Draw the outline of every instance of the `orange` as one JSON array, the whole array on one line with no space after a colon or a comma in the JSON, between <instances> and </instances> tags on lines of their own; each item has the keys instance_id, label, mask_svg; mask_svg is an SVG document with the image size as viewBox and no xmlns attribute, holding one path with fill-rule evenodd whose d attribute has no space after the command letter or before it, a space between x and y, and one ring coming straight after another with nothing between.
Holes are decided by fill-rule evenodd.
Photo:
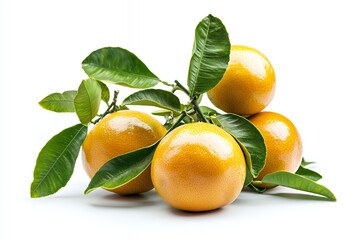
<instances>
[{"instance_id":1,"label":"orange","mask_svg":"<svg viewBox=\"0 0 360 240\"><path fill-rule=\"evenodd\" d=\"M158 121L150 115L137 111L125 110L112 113L105 117L91 129L83 143L82 147L83 157L83 165L86 172L91 179L102 165L113 158L138 149L151 145L160 139L166 132L165 127ZM115 189L107 189L110 191L121 194L133 194L145 192L150 190L154 187L151 181L150 168L149 166L146 170L137 177L126 184Z\"/></svg>"},{"instance_id":2,"label":"orange","mask_svg":"<svg viewBox=\"0 0 360 240\"><path fill-rule=\"evenodd\" d=\"M256 49L244 46L231 46L230 61L222 79L216 86L207 93L210 100L215 106L224 111L241 115L246 116L255 114L263 110L272 100L275 92L275 75L274 70L269 60L260 52Z\"/></svg>"},{"instance_id":3,"label":"orange","mask_svg":"<svg viewBox=\"0 0 360 240\"><path fill-rule=\"evenodd\" d=\"M152 180L156 191L168 204L177 209L189 211L206 211L219 208L231 203L237 198L243 187L246 171L246 167L243 153L238 144L233 137L222 129L212 124L199 122L182 125L171 132L161 140L156 150L152 161L151 170Z\"/></svg>"},{"instance_id":4,"label":"orange","mask_svg":"<svg viewBox=\"0 0 360 240\"><path fill-rule=\"evenodd\" d=\"M282 115L274 112L261 112L249 118L250 121L256 126L263 136L265 141L267 151L266 162L264 169L260 173L256 180L260 180L267 174L279 171L285 171L295 173L301 164L302 154L302 143L300 135L296 127L289 119ZM260 184L259 187L265 187L267 188L272 187L275 185L264 184Z\"/></svg>"}]
</instances>

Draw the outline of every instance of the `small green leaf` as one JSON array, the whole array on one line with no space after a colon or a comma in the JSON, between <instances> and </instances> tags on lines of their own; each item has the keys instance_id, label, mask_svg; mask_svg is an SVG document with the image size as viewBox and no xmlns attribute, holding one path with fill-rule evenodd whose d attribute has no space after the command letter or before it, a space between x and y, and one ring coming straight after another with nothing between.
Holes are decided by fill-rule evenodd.
<instances>
[{"instance_id":1,"label":"small green leaf","mask_svg":"<svg viewBox=\"0 0 360 240\"><path fill-rule=\"evenodd\" d=\"M105 47L92 52L82 63L82 67L89 77L102 81L105 81L121 85L137 88L147 88L152 87L159 83L159 78L152 73L147 67L136 55L125 49L117 47Z\"/></svg>"},{"instance_id":2,"label":"small green leaf","mask_svg":"<svg viewBox=\"0 0 360 240\"><path fill-rule=\"evenodd\" d=\"M56 193L60 188L64 187L71 177L81 145L87 134L87 127L81 124L78 124L64 130L49 140L39 153L34 171L34 179L31 185L31 197L35 198L47 196Z\"/></svg>"},{"instance_id":3,"label":"small green leaf","mask_svg":"<svg viewBox=\"0 0 360 240\"><path fill-rule=\"evenodd\" d=\"M172 116L173 112L169 110L165 109L161 109L159 110L153 111L152 114L158 116L168 117Z\"/></svg>"},{"instance_id":4,"label":"small green leaf","mask_svg":"<svg viewBox=\"0 0 360 240\"><path fill-rule=\"evenodd\" d=\"M146 89L134 93L125 98L122 104L123 105L132 105L153 106L158 107L169 110L174 111L178 113L181 111L181 106L179 98L171 92L159 89Z\"/></svg>"},{"instance_id":5,"label":"small green leaf","mask_svg":"<svg viewBox=\"0 0 360 240\"><path fill-rule=\"evenodd\" d=\"M84 193L87 194L96 189L97 188L102 187L108 189L113 189L123 185L127 183L141 174L151 163L154 152L159 141L154 144L148 147L142 148L138 150L116 157L112 159L103 165L94 176L91 180L87 188Z\"/></svg>"},{"instance_id":6,"label":"small green leaf","mask_svg":"<svg viewBox=\"0 0 360 240\"><path fill-rule=\"evenodd\" d=\"M304 157L302 159L301 166L306 167L306 166L314 163L315 162L307 162Z\"/></svg>"},{"instance_id":7,"label":"small green leaf","mask_svg":"<svg viewBox=\"0 0 360 240\"><path fill-rule=\"evenodd\" d=\"M216 117L219 122L224 130L225 130L235 137L239 142L244 152L247 164L248 165L253 176L256 178L263 168L265 164L266 156L266 148L264 140L260 132L250 121L245 118L238 115L232 114L224 114Z\"/></svg>"},{"instance_id":8,"label":"small green leaf","mask_svg":"<svg viewBox=\"0 0 360 240\"><path fill-rule=\"evenodd\" d=\"M75 112L74 104L74 100L75 96L77 93L77 91L66 91L62 93L53 93L49 95L43 99L39 102L39 105L45 109L56 112Z\"/></svg>"},{"instance_id":9,"label":"small green leaf","mask_svg":"<svg viewBox=\"0 0 360 240\"><path fill-rule=\"evenodd\" d=\"M79 87L77 94L75 97L74 102L76 113L81 123L87 124L97 115L101 100L101 93L102 91L100 86L96 80L90 79L86 79L88 80L83 80Z\"/></svg>"},{"instance_id":10,"label":"small green leaf","mask_svg":"<svg viewBox=\"0 0 360 240\"><path fill-rule=\"evenodd\" d=\"M101 89L101 101L102 99L105 103L109 103L110 97L110 92L108 87L107 86L107 85L100 81L96 82L100 85Z\"/></svg>"},{"instance_id":11,"label":"small green leaf","mask_svg":"<svg viewBox=\"0 0 360 240\"><path fill-rule=\"evenodd\" d=\"M215 110L209 107L205 106L200 106L200 110L201 110L203 114L208 116L211 115L219 115L219 113Z\"/></svg>"},{"instance_id":12,"label":"small green leaf","mask_svg":"<svg viewBox=\"0 0 360 240\"><path fill-rule=\"evenodd\" d=\"M192 55L189 68L188 77L188 86L190 91L190 95L192 96L205 93L216 85L222 78L228 65L230 50L230 41L226 29L221 20L211 15L207 15L197 26L195 32L195 37Z\"/></svg>"},{"instance_id":13,"label":"small green leaf","mask_svg":"<svg viewBox=\"0 0 360 240\"><path fill-rule=\"evenodd\" d=\"M291 188L304 191L321 195L335 201L336 199L335 195L327 188L324 186L317 183L312 180L299 175L288 172L280 171L281 172L277 172L269 174L264 177L261 182L264 183L273 184Z\"/></svg>"},{"instance_id":14,"label":"small green leaf","mask_svg":"<svg viewBox=\"0 0 360 240\"><path fill-rule=\"evenodd\" d=\"M323 177L320 174L314 171L309 169L302 166L300 166L296 172L296 174L310 179L314 181L317 181L321 179Z\"/></svg>"}]
</instances>

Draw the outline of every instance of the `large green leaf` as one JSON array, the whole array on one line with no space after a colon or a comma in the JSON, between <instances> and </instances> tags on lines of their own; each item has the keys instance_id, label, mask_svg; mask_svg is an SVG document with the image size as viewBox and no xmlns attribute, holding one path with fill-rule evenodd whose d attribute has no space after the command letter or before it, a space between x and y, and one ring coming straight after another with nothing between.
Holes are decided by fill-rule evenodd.
<instances>
[{"instance_id":1,"label":"large green leaf","mask_svg":"<svg viewBox=\"0 0 360 240\"><path fill-rule=\"evenodd\" d=\"M222 78L228 65L230 50L230 41L226 29L221 20L211 15L207 15L197 26L195 32L195 37L192 55L189 68L188 77L188 86L190 91L190 95L193 96L197 94L201 94L206 92L215 86Z\"/></svg>"},{"instance_id":2,"label":"large green leaf","mask_svg":"<svg viewBox=\"0 0 360 240\"><path fill-rule=\"evenodd\" d=\"M302 176L288 172L280 171L281 172L277 172L270 174L266 175L262 180L261 183L265 183L278 185L300 190L317 194L324 196L330 199L335 201L336 199L335 195L327 188L324 186L317 183L312 180Z\"/></svg>"},{"instance_id":3,"label":"large green leaf","mask_svg":"<svg viewBox=\"0 0 360 240\"><path fill-rule=\"evenodd\" d=\"M88 80L83 80L79 87L77 94L75 97L74 102L76 113L81 123L87 124L97 115L101 100L101 96L102 90L100 86L96 80L90 79L86 79Z\"/></svg>"},{"instance_id":4,"label":"large green leaf","mask_svg":"<svg viewBox=\"0 0 360 240\"><path fill-rule=\"evenodd\" d=\"M266 148L264 140L260 132L250 121L245 118L238 115L232 114L224 114L216 117L219 122L224 130L225 130L235 137L239 142L245 154L246 160L249 167L250 171L255 178L256 178L263 168L265 164L266 156Z\"/></svg>"},{"instance_id":5,"label":"large green leaf","mask_svg":"<svg viewBox=\"0 0 360 240\"><path fill-rule=\"evenodd\" d=\"M138 57L129 51L125 49L117 47L105 47L92 52L82 63L82 67L89 77L99 80L136 88L148 88L156 85L159 81L158 77L154 75Z\"/></svg>"},{"instance_id":6,"label":"large green leaf","mask_svg":"<svg viewBox=\"0 0 360 240\"><path fill-rule=\"evenodd\" d=\"M321 179L323 177L320 174L314 171L309 169L302 166L300 166L296 172L297 175L301 175L302 176L310 179L314 181L317 181Z\"/></svg>"},{"instance_id":7,"label":"large green leaf","mask_svg":"<svg viewBox=\"0 0 360 240\"><path fill-rule=\"evenodd\" d=\"M49 140L39 153L34 172L34 179L31 185L31 197L35 198L42 197L53 194L66 185L72 175L75 164L81 145L85 138L87 133L87 127L81 124L76 125L64 130Z\"/></svg>"},{"instance_id":8,"label":"large green leaf","mask_svg":"<svg viewBox=\"0 0 360 240\"><path fill-rule=\"evenodd\" d=\"M154 144L148 147L137 150L114 158L109 161L102 166L94 176L91 180L86 190L85 189L85 194L89 193L97 188L101 187L109 189L113 189L123 185L127 183L141 174L151 163L154 152L159 141Z\"/></svg>"},{"instance_id":9,"label":"large green leaf","mask_svg":"<svg viewBox=\"0 0 360 240\"><path fill-rule=\"evenodd\" d=\"M172 110L170 111L180 112L181 110L181 106L179 98L171 92L159 89L146 89L134 93L125 98L122 104L123 105L133 105L154 106L159 107L165 109Z\"/></svg>"},{"instance_id":10,"label":"large green leaf","mask_svg":"<svg viewBox=\"0 0 360 240\"><path fill-rule=\"evenodd\" d=\"M77 93L77 91L66 91L62 93L53 93L49 95L43 99L39 102L39 105L45 109L56 112L75 112L74 103L74 99Z\"/></svg>"}]
</instances>

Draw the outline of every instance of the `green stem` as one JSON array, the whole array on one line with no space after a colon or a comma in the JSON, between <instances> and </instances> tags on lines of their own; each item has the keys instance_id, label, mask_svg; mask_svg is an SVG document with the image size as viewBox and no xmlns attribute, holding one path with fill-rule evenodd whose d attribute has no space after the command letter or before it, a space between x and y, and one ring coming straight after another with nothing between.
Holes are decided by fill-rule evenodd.
<instances>
[{"instance_id":1,"label":"green stem","mask_svg":"<svg viewBox=\"0 0 360 240\"><path fill-rule=\"evenodd\" d=\"M163 84L167 86L174 87L175 87L175 84L172 84L165 81L159 79L159 81Z\"/></svg>"},{"instance_id":2,"label":"green stem","mask_svg":"<svg viewBox=\"0 0 360 240\"><path fill-rule=\"evenodd\" d=\"M206 122L206 123L208 122L206 118L202 112L199 105L197 101L197 97L193 97L195 98L192 98L191 102L194 108L197 113L198 116L202 122Z\"/></svg>"},{"instance_id":3,"label":"green stem","mask_svg":"<svg viewBox=\"0 0 360 240\"><path fill-rule=\"evenodd\" d=\"M166 134L170 132L177 127L187 114L184 110L179 116L177 120L171 127L172 128L169 128Z\"/></svg>"},{"instance_id":4,"label":"green stem","mask_svg":"<svg viewBox=\"0 0 360 240\"><path fill-rule=\"evenodd\" d=\"M177 80L175 80L176 87L177 85L178 87L178 88L184 92L189 96L190 96L190 94L189 90L185 87Z\"/></svg>"},{"instance_id":5,"label":"green stem","mask_svg":"<svg viewBox=\"0 0 360 240\"><path fill-rule=\"evenodd\" d=\"M108 107L104 113L100 115L100 117L93 121L90 122L95 125L96 124L107 115L110 113L111 113L117 110L117 106L116 105L119 92L119 90L115 90L114 92L114 96L112 101L110 105L108 105Z\"/></svg>"}]
</instances>

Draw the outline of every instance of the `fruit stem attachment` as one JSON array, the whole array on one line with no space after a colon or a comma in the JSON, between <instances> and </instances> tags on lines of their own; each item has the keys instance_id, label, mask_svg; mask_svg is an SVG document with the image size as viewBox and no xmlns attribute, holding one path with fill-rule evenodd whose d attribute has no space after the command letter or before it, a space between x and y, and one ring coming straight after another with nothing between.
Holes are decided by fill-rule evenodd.
<instances>
[{"instance_id":1,"label":"fruit stem attachment","mask_svg":"<svg viewBox=\"0 0 360 240\"><path fill-rule=\"evenodd\" d=\"M90 122L95 125L96 124L107 115L110 113L117 111L118 109L117 105L116 105L119 92L119 90L115 90L114 93L113 99L110 105L108 105L108 107L104 113L99 116L100 117L93 121Z\"/></svg>"}]
</instances>

